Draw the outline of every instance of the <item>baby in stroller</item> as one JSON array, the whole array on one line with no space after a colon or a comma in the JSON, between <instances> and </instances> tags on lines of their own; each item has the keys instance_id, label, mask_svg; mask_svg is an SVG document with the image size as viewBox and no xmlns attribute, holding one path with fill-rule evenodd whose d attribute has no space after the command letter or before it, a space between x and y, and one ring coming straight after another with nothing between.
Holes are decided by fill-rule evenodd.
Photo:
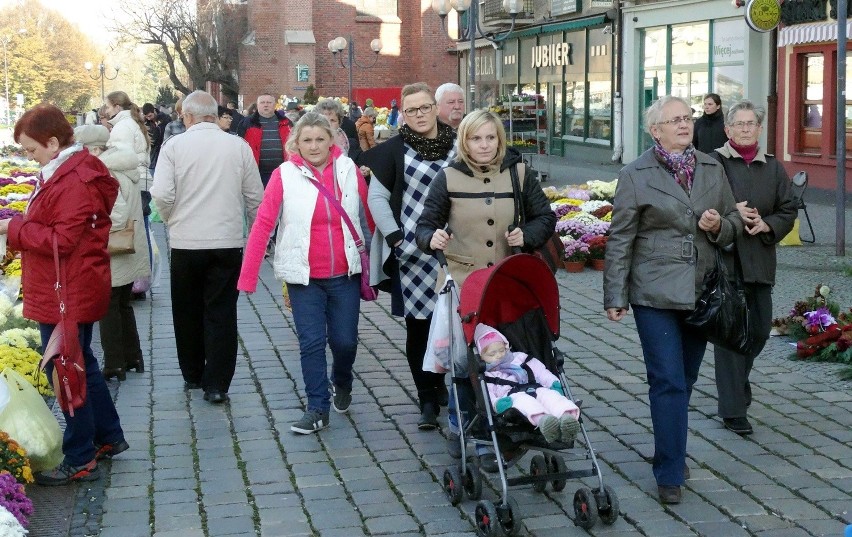
<instances>
[{"instance_id":1,"label":"baby in stroller","mask_svg":"<svg viewBox=\"0 0 852 537\"><path fill-rule=\"evenodd\" d=\"M565 396L559 378L549 371L541 361L521 352L511 352L507 339L497 330L481 322L475 329L474 340L481 359L486 365L485 380L494 409L499 415L512 407L524 415L530 423L538 428L548 443L559 442L572 443L579 430L579 408Z\"/></svg>"}]
</instances>

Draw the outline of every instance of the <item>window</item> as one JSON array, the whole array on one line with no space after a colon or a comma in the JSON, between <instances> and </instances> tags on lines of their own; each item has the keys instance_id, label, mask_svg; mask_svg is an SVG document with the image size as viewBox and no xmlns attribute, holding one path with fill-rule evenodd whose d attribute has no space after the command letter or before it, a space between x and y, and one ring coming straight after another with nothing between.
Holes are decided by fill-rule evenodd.
<instances>
[{"instance_id":1,"label":"window","mask_svg":"<svg viewBox=\"0 0 852 537\"><path fill-rule=\"evenodd\" d=\"M379 17L396 16L398 13L397 4L398 4L397 0L357 0L356 7L356 15L361 16L370 16Z\"/></svg>"},{"instance_id":2,"label":"window","mask_svg":"<svg viewBox=\"0 0 852 537\"><path fill-rule=\"evenodd\" d=\"M824 55L820 53L815 54L806 54L801 56L803 77L801 109L802 127L799 143L799 150L804 153L821 154L822 138L824 86Z\"/></svg>"}]
</instances>

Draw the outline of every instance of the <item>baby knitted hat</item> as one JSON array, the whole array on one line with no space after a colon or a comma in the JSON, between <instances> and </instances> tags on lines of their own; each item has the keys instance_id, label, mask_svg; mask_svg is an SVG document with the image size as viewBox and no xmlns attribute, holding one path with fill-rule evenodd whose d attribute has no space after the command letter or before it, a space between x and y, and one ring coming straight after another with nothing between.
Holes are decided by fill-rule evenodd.
<instances>
[{"instance_id":1,"label":"baby knitted hat","mask_svg":"<svg viewBox=\"0 0 852 537\"><path fill-rule=\"evenodd\" d=\"M477 332L476 342L477 348L480 353L491 344L500 342L502 343L506 343L505 338L495 329L489 326L480 323L475 332Z\"/></svg>"}]
</instances>

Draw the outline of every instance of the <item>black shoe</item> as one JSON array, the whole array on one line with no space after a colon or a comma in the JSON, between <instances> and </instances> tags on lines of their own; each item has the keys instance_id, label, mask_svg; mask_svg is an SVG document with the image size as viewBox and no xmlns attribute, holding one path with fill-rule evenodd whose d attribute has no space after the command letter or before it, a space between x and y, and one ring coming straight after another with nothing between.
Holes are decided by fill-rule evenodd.
<instances>
[{"instance_id":1,"label":"black shoe","mask_svg":"<svg viewBox=\"0 0 852 537\"><path fill-rule=\"evenodd\" d=\"M185 381L184 384L184 390L186 391L196 389L201 389L203 385L199 382L189 381Z\"/></svg>"},{"instance_id":2,"label":"black shoe","mask_svg":"<svg viewBox=\"0 0 852 537\"><path fill-rule=\"evenodd\" d=\"M753 434L753 428L746 417L737 417L735 418L724 418L724 427L742 436Z\"/></svg>"},{"instance_id":3,"label":"black shoe","mask_svg":"<svg viewBox=\"0 0 852 537\"><path fill-rule=\"evenodd\" d=\"M145 291L140 293L132 293L131 295L131 299L134 300L144 300L146 299L146 295Z\"/></svg>"},{"instance_id":4,"label":"black shoe","mask_svg":"<svg viewBox=\"0 0 852 537\"><path fill-rule=\"evenodd\" d=\"M658 486L658 496L661 503L666 504L680 504L682 495L680 486Z\"/></svg>"},{"instance_id":5,"label":"black shoe","mask_svg":"<svg viewBox=\"0 0 852 537\"><path fill-rule=\"evenodd\" d=\"M144 360L140 358L138 361L125 365L125 371L135 370L138 373L143 373L145 370L144 364Z\"/></svg>"},{"instance_id":6,"label":"black shoe","mask_svg":"<svg viewBox=\"0 0 852 537\"><path fill-rule=\"evenodd\" d=\"M126 371L122 368L106 368L106 367L102 370L102 374L105 380L109 380L114 377L121 381L126 381Z\"/></svg>"},{"instance_id":7,"label":"black shoe","mask_svg":"<svg viewBox=\"0 0 852 537\"><path fill-rule=\"evenodd\" d=\"M229 401L229 397L226 392L216 391L206 391L203 396L204 400L214 404L221 404Z\"/></svg>"},{"instance_id":8,"label":"black shoe","mask_svg":"<svg viewBox=\"0 0 852 537\"><path fill-rule=\"evenodd\" d=\"M352 399L351 392L351 387L349 388L340 387L332 384L332 406L337 413L347 413L351 404Z\"/></svg>"},{"instance_id":9,"label":"black shoe","mask_svg":"<svg viewBox=\"0 0 852 537\"><path fill-rule=\"evenodd\" d=\"M96 460L111 459L115 456L129 449L129 444L123 439L119 441L111 444L95 445L96 453Z\"/></svg>"},{"instance_id":10,"label":"black shoe","mask_svg":"<svg viewBox=\"0 0 852 537\"><path fill-rule=\"evenodd\" d=\"M418 423L418 428L421 430L434 430L438 428L438 419L439 408L437 404L429 402L421 404L421 414Z\"/></svg>"}]
</instances>

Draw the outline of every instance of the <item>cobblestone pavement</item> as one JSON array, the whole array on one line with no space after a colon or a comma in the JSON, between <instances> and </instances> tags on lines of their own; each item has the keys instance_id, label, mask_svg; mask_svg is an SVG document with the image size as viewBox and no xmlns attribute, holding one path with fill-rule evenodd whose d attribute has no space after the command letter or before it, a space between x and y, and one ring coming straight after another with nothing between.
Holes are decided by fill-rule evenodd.
<instances>
[{"instance_id":1,"label":"cobblestone pavement","mask_svg":"<svg viewBox=\"0 0 852 537\"><path fill-rule=\"evenodd\" d=\"M283 306L280 286L265 263L258 292L239 301L240 354L229 405L213 406L202 400L200 391L184 392L177 363L166 273L152 300L134 303L148 367L144 374L129 373L127 382L110 381L131 449L109 464L104 481L76 488L77 500L69 535L185 537L240 536L475 535L471 517L475 503L467 499L456 508L449 504L439 484L445 467L453 463L446 453L443 433L417 430L418 413L404 351L404 326L390 314L387 297L363 306L352 408L348 416L332 413L330 429L306 437L291 433L288 425L300 417L305 403L292 317ZM712 350L708 352L692 399L688 450L691 473L681 505L660 506L648 458L653 450L644 367L632 315L620 324L607 321L601 309L601 273L588 270L579 274L558 274L562 313L559 347L571 357L565 369L576 398L582 399L586 423L606 480L619 495L621 516L613 526L596 525L591 535L693 536L840 536L852 516L852 389L836 377L837 365L791 362L788 342L774 337L757 361L753 375L754 399L750 414L756 433L744 439L724 429L715 414ZM781 249L774 309L779 316L820 282L830 285L841 304L852 305L852 279L843 271L848 262L834 258L832 207L810 206L811 216L818 219L818 245ZM525 517L521 534L540 537L583 535L587 532L573 525L572 495L581 485L596 487L595 481L570 481L564 492L536 493L526 486L509 490ZM491 480L483 496L496 500L499 482ZM526 460L510 473L527 471Z\"/></svg>"}]
</instances>

